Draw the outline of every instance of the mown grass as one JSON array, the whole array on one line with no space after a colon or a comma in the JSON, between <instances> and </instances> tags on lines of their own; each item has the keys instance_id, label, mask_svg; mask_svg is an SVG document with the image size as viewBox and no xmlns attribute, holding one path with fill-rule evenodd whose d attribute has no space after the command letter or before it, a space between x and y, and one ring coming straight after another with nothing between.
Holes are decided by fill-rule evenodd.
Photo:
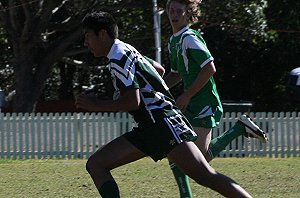
<instances>
[{"instance_id":1,"label":"mown grass","mask_svg":"<svg viewBox=\"0 0 300 198\"><path fill-rule=\"evenodd\" d=\"M0 160L0 198L60 198L67 197L78 198L89 197L87 198L99 197L98 193L85 169L85 164L86 160L54 160ZM300 158L217 158L210 163L216 170L229 176L235 180L255 197L268 198L296 198L300 197ZM168 162L164 160L155 164L150 158L148 158L129 164L114 170L112 172L120 188L122 197L127 198L179 198L176 184L172 174L168 166ZM195 198L201 197L206 198L211 198L222 197L213 191L198 185L192 181L191 184Z\"/></svg>"}]
</instances>

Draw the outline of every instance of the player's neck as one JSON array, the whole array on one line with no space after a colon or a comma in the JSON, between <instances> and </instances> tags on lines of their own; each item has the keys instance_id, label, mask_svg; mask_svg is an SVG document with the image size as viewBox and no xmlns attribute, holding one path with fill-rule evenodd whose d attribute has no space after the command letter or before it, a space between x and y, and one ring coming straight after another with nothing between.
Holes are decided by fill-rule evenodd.
<instances>
[{"instance_id":1,"label":"player's neck","mask_svg":"<svg viewBox=\"0 0 300 198\"><path fill-rule=\"evenodd\" d=\"M180 31L184 28L188 27L187 26L186 24L184 25L183 25L179 27L174 27L172 28L173 34L175 34Z\"/></svg>"}]
</instances>

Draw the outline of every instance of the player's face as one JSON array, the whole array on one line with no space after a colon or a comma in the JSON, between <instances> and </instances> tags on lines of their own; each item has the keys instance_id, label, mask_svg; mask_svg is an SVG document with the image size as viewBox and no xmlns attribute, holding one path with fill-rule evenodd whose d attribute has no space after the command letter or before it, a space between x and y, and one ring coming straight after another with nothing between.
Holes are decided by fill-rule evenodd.
<instances>
[{"instance_id":1,"label":"player's face","mask_svg":"<svg viewBox=\"0 0 300 198\"><path fill-rule=\"evenodd\" d=\"M94 31L90 30L85 30L85 34L84 45L93 53L95 57L99 57L107 55L105 53L104 46L102 41L101 36L100 34L96 35Z\"/></svg>"},{"instance_id":2,"label":"player's face","mask_svg":"<svg viewBox=\"0 0 300 198\"><path fill-rule=\"evenodd\" d=\"M188 14L186 10L186 6L177 2L171 2L168 10L168 14L169 20L173 30L173 33L175 33L182 29L184 27L188 25Z\"/></svg>"}]
</instances>

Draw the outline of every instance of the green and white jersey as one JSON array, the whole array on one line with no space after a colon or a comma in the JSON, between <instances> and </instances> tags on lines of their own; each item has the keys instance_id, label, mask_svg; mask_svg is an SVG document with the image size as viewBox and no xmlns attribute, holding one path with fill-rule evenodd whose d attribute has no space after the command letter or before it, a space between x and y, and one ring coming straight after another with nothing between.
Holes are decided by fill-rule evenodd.
<instances>
[{"instance_id":1,"label":"green and white jersey","mask_svg":"<svg viewBox=\"0 0 300 198\"><path fill-rule=\"evenodd\" d=\"M139 89L141 101L139 109L130 113L132 114L136 122L143 124L155 122L157 116L162 117L174 115L179 112L178 108L174 105L175 102L164 81L149 61L144 58L135 48L128 44L116 39L108 55L109 61L108 68L111 74L113 83L115 90L114 98L117 99L119 96L120 90L125 89Z\"/></svg>"},{"instance_id":2,"label":"green and white jersey","mask_svg":"<svg viewBox=\"0 0 300 198\"><path fill-rule=\"evenodd\" d=\"M202 68L208 63L214 60L210 52L207 47L205 42L199 32L188 27L186 27L173 35L172 35L169 41L168 46L169 51L171 68L171 72L179 73L182 78L184 86L184 89L187 89L193 84ZM217 126L223 110L214 79L211 77L207 83L197 94L193 96L187 108L188 112L184 112L193 126L198 125L193 123L193 119L201 119L207 117L218 115L216 119L211 118L213 120L211 124L204 123L198 126L205 127L213 127ZM192 117L187 115L189 112L193 115Z\"/></svg>"}]
</instances>

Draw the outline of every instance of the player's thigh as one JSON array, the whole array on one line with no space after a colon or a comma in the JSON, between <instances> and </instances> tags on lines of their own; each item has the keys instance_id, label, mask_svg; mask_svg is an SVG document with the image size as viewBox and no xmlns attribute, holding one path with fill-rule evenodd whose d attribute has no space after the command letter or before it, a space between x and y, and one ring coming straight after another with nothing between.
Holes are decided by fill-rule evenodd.
<instances>
[{"instance_id":1,"label":"player's thigh","mask_svg":"<svg viewBox=\"0 0 300 198\"><path fill-rule=\"evenodd\" d=\"M168 154L168 158L174 162L183 172L193 179L197 181L204 177L207 177L211 175L216 173L215 171L208 163L205 159L203 155L198 148L193 142L184 142L177 146Z\"/></svg>"},{"instance_id":2,"label":"player's thigh","mask_svg":"<svg viewBox=\"0 0 300 198\"><path fill-rule=\"evenodd\" d=\"M104 168L111 170L117 167L124 165L142 158L146 155L138 149L133 145L125 138L122 136L119 137L113 140L99 149L91 156L89 160L91 160L95 163Z\"/></svg>"},{"instance_id":3,"label":"player's thigh","mask_svg":"<svg viewBox=\"0 0 300 198\"><path fill-rule=\"evenodd\" d=\"M194 131L195 131L198 137L195 143L201 151L202 153L206 153L208 149L210 142L211 142L212 130L211 128L194 127Z\"/></svg>"}]
</instances>

